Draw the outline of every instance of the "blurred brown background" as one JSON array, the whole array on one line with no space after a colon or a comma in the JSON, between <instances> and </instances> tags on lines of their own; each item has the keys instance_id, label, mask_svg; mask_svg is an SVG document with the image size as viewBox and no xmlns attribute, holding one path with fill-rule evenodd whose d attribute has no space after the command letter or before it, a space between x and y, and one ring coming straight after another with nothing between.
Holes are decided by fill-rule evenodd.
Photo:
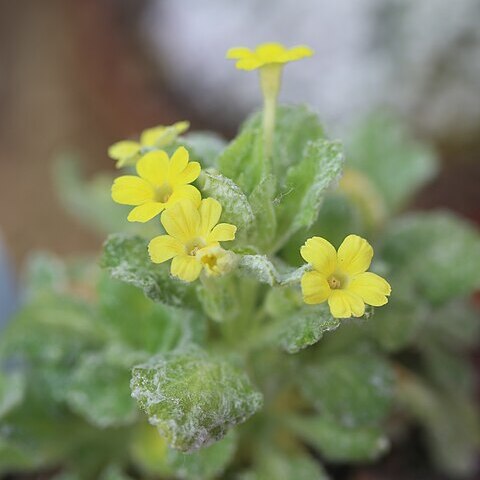
<instances>
[{"instance_id":1,"label":"blurred brown background","mask_svg":"<svg viewBox=\"0 0 480 480\"><path fill-rule=\"evenodd\" d=\"M64 212L55 195L52 178L52 162L57 154L66 150L79 152L87 173L113 169L113 163L106 155L107 147L115 141L132 135L149 126L187 119L191 121L193 128L222 128L207 115L202 116L166 82L161 64L152 58L139 37L137 20L148 0L28 0L14 1L2 0L0 7L0 232L17 267L31 249L48 249L60 254L98 250L102 240ZM452 145L437 138L427 139L433 142L444 164L440 177L422 193L416 202L416 207L448 206L480 222L480 194L479 141ZM231 128L219 133L232 134Z\"/></svg>"},{"instance_id":2,"label":"blurred brown background","mask_svg":"<svg viewBox=\"0 0 480 480\"><path fill-rule=\"evenodd\" d=\"M112 161L105 156L108 145L153 124L168 123L184 118L186 113L179 107L162 86L161 76L138 47L135 32L128 28L139 5L129 9L133 2L110 2L91 0L74 1L56 0L0 1L0 168L0 230L9 251L18 265L30 249L49 249L59 253L81 252L98 248L102 240L84 228L62 210L55 195L52 182L52 158L64 149L78 149L87 173L113 168Z\"/></svg>"}]
</instances>

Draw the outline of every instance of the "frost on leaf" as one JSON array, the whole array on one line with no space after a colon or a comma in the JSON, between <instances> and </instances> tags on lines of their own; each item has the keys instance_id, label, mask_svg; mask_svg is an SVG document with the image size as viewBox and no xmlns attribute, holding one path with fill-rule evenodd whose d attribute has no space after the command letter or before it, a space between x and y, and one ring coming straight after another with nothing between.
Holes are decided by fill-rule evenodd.
<instances>
[{"instance_id":1,"label":"frost on leaf","mask_svg":"<svg viewBox=\"0 0 480 480\"><path fill-rule=\"evenodd\" d=\"M197 347L192 346L188 348L152 358L148 363L134 367L132 371L131 388L133 396L148 416L151 424L155 425L171 446L182 451L195 451L224 437L228 430L235 425L244 421L256 412L262 406L262 395L254 389L246 375L228 363L211 357Z\"/></svg>"},{"instance_id":2,"label":"frost on leaf","mask_svg":"<svg viewBox=\"0 0 480 480\"><path fill-rule=\"evenodd\" d=\"M299 380L303 395L325 416L333 419L340 425L350 428L365 426L372 426L380 424L390 411L393 396L394 378L392 369L386 360L381 356L373 352L360 350L348 352L331 356L323 361L307 366Z\"/></svg>"},{"instance_id":3,"label":"frost on leaf","mask_svg":"<svg viewBox=\"0 0 480 480\"><path fill-rule=\"evenodd\" d=\"M341 144L323 139L308 142L303 151L298 152L299 162L288 169L277 211L277 215L279 219L279 231L285 232L284 236L287 240L289 236L304 227L311 227L317 218L324 195L328 188L340 177L343 165L344 156Z\"/></svg>"},{"instance_id":4,"label":"frost on leaf","mask_svg":"<svg viewBox=\"0 0 480 480\"><path fill-rule=\"evenodd\" d=\"M169 268L167 264L157 265L152 263L148 255L147 240L135 235L119 234L109 235L104 245L103 256L101 262L102 266L107 269L112 277L142 289L147 296L153 300L173 306L184 306L189 303L194 303L196 299L193 287L171 277L169 272Z\"/></svg>"},{"instance_id":5,"label":"frost on leaf","mask_svg":"<svg viewBox=\"0 0 480 480\"><path fill-rule=\"evenodd\" d=\"M242 274L253 277L260 282L273 286L286 285L298 283L301 277L308 267L305 266L295 269L283 266L276 267L266 255L252 255L249 254L241 256L238 266Z\"/></svg>"},{"instance_id":6,"label":"frost on leaf","mask_svg":"<svg viewBox=\"0 0 480 480\"><path fill-rule=\"evenodd\" d=\"M480 287L480 235L470 224L446 212L438 213L423 213L409 214L392 223L387 231L382 243L381 256L395 267L395 272L409 275L410 280L417 290L433 304L441 304L460 296L472 293L475 289Z\"/></svg>"},{"instance_id":7,"label":"frost on leaf","mask_svg":"<svg viewBox=\"0 0 480 480\"><path fill-rule=\"evenodd\" d=\"M324 304L316 307L309 306L301 308L285 316L282 320L282 325L278 337L280 345L289 353L296 353L303 349L316 343L320 340L324 333L337 329L340 325L340 320L332 316L327 305Z\"/></svg>"},{"instance_id":8,"label":"frost on leaf","mask_svg":"<svg viewBox=\"0 0 480 480\"><path fill-rule=\"evenodd\" d=\"M241 188L230 179L220 174L213 171L203 171L202 176L204 183L202 190L204 196L210 196L219 201L222 206L222 214L221 221L236 225L240 234L247 231L252 224L255 218L252 208Z\"/></svg>"},{"instance_id":9,"label":"frost on leaf","mask_svg":"<svg viewBox=\"0 0 480 480\"><path fill-rule=\"evenodd\" d=\"M335 462L347 462L372 461L378 458L386 451L389 446L388 438L384 434L378 427L369 427L349 428L342 426L331 419L321 416L309 416L301 417L299 416L288 419L288 423L291 429L303 440L309 445L320 452L325 459Z\"/></svg>"},{"instance_id":10,"label":"frost on leaf","mask_svg":"<svg viewBox=\"0 0 480 480\"><path fill-rule=\"evenodd\" d=\"M0 370L0 418L1 418L10 412L15 407L22 402L24 396L25 386L25 378L19 373L4 373Z\"/></svg>"}]
</instances>

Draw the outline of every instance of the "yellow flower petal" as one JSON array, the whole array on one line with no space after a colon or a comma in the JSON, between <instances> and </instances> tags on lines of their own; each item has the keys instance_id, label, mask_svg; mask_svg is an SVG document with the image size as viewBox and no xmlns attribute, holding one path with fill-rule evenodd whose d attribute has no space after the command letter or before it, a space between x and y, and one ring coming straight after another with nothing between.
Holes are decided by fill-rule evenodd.
<instances>
[{"instance_id":1,"label":"yellow flower petal","mask_svg":"<svg viewBox=\"0 0 480 480\"><path fill-rule=\"evenodd\" d=\"M228 241L234 240L237 227L234 225L226 223L220 223L215 226L207 237L207 243L213 242L217 242Z\"/></svg>"},{"instance_id":2,"label":"yellow flower petal","mask_svg":"<svg viewBox=\"0 0 480 480\"><path fill-rule=\"evenodd\" d=\"M194 203L188 200L183 200L177 202L162 213L161 222L168 234L185 244L200 235L200 215Z\"/></svg>"},{"instance_id":3,"label":"yellow flower petal","mask_svg":"<svg viewBox=\"0 0 480 480\"><path fill-rule=\"evenodd\" d=\"M249 48L241 47L233 47L235 48L231 48L227 51L226 58L229 59L239 59L244 58L249 56L253 53Z\"/></svg>"},{"instance_id":4,"label":"yellow flower petal","mask_svg":"<svg viewBox=\"0 0 480 480\"><path fill-rule=\"evenodd\" d=\"M165 209L165 204L157 202L149 202L133 208L126 219L131 222L136 222L145 223L153 218Z\"/></svg>"},{"instance_id":5,"label":"yellow flower petal","mask_svg":"<svg viewBox=\"0 0 480 480\"><path fill-rule=\"evenodd\" d=\"M260 60L264 62L269 62L274 63L280 61L282 61L283 57L287 51L284 46L278 43L267 43L260 45L256 48L255 53Z\"/></svg>"},{"instance_id":6,"label":"yellow flower petal","mask_svg":"<svg viewBox=\"0 0 480 480\"><path fill-rule=\"evenodd\" d=\"M121 167L131 158L136 156L139 152L140 148L140 143L133 141L121 141L117 142L109 147L108 152L109 157L117 161L117 167Z\"/></svg>"},{"instance_id":7,"label":"yellow flower petal","mask_svg":"<svg viewBox=\"0 0 480 480\"><path fill-rule=\"evenodd\" d=\"M171 274L176 277L186 282L191 282L197 279L202 269L202 265L196 257L187 255L180 255L173 258L171 266Z\"/></svg>"},{"instance_id":8,"label":"yellow flower petal","mask_svg":"<svg viewBox=\"0 0 480 480\"><path fill-rule=\"evenodd\" d=\"M350 275L354 275L365 272L369 268L373 255L373 249L369 243L364 239L356 235L349 235L344 240L338 250L338 268Z\"/></svg>"},{"instance_id":9,"label":"yellow flower petal","mask_svg":"<svg viewBox=\"0 0 480 480\"><path fill-rule=\"evenodd\" d=\"M158 126L150 128L145 130L141 133L140 140L141 146L152 147L156 146L156 143L161 136L164 132L166 128L165 126Z\"/></svg>"},{"instance_id":10,"label":"yellow flower petal","mask_svg":"<svg viewBox=\"0 0 480 480\"><path fill-rule=\"evenodd\" d=\"M331 313L336 318L348 318L352 316L359 317L363 315L365 310L365 304L359 296L346 290L332 290L328 300Z\"/></svg>"},{"instance_id":11,"label":"yellow flower petal","mask_svg":"<svg viewBox=\"0 0 480 480\"><path fill-rule=\"evenodd\" d=\"M200 204L201 200L201 195L198 189L192 185L181 185L183 186L176 187L173 193L170 197L167 203L168 207L179 201L184 200L190 200L197 208Z\"/></svg>"},{"instance_id":12,"label":"yellow flower petal","mask_svg":"<svg viewBox=\"0 0 480 480\"><path fill-rule=\"evenodd\" d=\"M161 235L163 236L158 236L152 239L148 245L148 249L151 260L155 263L161 263L166 261L178 255L185 255L185 249L183 244L176 239L168 235Z\"/></svg>"},{"instance_id":13,"label":"yellow flower petal","mask_svg":"<svg viewBox=\"0 0 480 480\"><path fill-rule=\"evenodd\" d=\"M174 129L177 134L178 136L188 130L190 126L190 122L186 121L181 121L174 123L171 127Z\"/></svg>"},{"instance_id":14,"label":"yellow flower petal","mask_svg":"<svg viewBox=\"0 0 480 480\"><path fill-rule=\"evenodd\" d=\"M301 282L302 293L305 303L310 304L318 304L327 300L331 292L329 285L325 277L316 271L306 272L302 277Z\"/></svg>"},{"instance_id":15,"label":"yellow flower petal","mask_svg":"<svg viewBox=\"0 0 480 480\"><path fill-rule=\"evenodd\" d=\"M114 182L112 188L112 197L115 202L128 205L139 205L154 200L155 193L151 185L144 180L138 177L129 175L118 177Z\"/></svg>"},{"instance_id":16,"label":"yellow flower petal","mask_svg":"<svg viewBox=\"0 0 480 480\"><path fill-rule=\"evenodd\" d=\"M201 224L200 229L203 237L207 237L218 222L220 218L222 210L221 204L216 200L212 198L208 198L201 201L199 212L200 212Z\"/></svg>"},{"instance_id":17,"label":"yellow flower petal","mask_svg":"<svg viewBox=\"0 0 480 480\"><path fill-rule=\"evenodd\" d=\"M286 55L288 59L288 61L293 61L312 56L315 53L312 49L307 46L301 45L290 48L286 53Z\"/></svg>"},{"instance_id":18,"label":"yellow flower petal","mask_svg":"<svg viewBox=\"0 0 480 480\"><path fill-rule=\"evenodd\" d=\"M305 245L301 247L300 252L305 261L312 264L313 268L327 278L335 271L337 260L337 254L334 247L326 240L320 237L312 237L306 241Z\"/></svg>"},{"instance_id":19,"label":"yellow flower petal","mask_svg":"<svg viewBox=\"0 0 480 480\"><path fill-rule=\"evenodd\" d=\"M385 305L388 301L387 295L388 297L391 292L391 288L388 282L378 275L371 272L365 272L367 273L362 273L354 277L351 281L348 287L348 291L354 293L363 299L364 302L373 306L380 306Z\"/></svg>"},{"instance_id":20,"label":"yellow flower petal","mask_svg":"<svg viewBox=\"0 0 480 480\"><path fill-rule=\"evenodd\" d=\"M170 161L169 180L173 183L175 183L178 176L187 166L189 159L189 154L187 150L183 147L179 147L174 153L171 158Z\"/></svg>"},{"instance_id":21,"label":"yellow flower petal","mask_svg":"<svg viewBox=\"0 0 480 480\"><path fill-rule=\"evenodd\" d=\"M170 181L173 186L177 185L181 184L181 185L190 183L197 179L201 171L201 165L197 162L189 162L183 171L175 175L170 174Z\"/></svg>"},{"instance_id":22,"label":"yellow flower petal","mask_svg":"<svg viewBox=\"0 0 480 480\"><path fill-rule=\"evenodd\" d=\"M160 186L167 181L169 165L168 156L164 151L154 151L146 153L137 163L136 168L139 176L156 186Z\"/></svg>"}]
</instances>

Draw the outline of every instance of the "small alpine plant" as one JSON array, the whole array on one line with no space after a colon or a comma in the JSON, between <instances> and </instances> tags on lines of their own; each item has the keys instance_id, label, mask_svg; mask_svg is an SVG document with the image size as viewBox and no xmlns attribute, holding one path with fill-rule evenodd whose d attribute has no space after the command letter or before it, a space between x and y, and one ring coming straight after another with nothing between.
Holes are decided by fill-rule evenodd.
<instances>
[{"instance_id":1,"label":"small alpine plant","mask_svg":"<svg viewBox=\"0 0 480 480\"><path fill-rule=\"evenodd\" d=\"M271 42L251 50L240 46L226 52L239 70L258 71L264 107L247 119L230 143L209 132L187 133L189 122L148 128L137 141L118 141L107 151L123 175L82 182L72 162L60 164L56 178L60 196L70 211L108 235L100 261L85 258L64 262L48 254L33 257L26 273L26 303L0 340L0 357L5 368L0 377L0 471L47 471L59 479L178 479L309 480L335 478L335 464L352 468L413 445L423 445L425 460L450 475L466 475L474 471L480 434L478 414L474 402L474 378L467 354L479 337L479 321L470 299L480 282L480 244L477 230L451 213L405 211L414 193L435 174L436 166L431 150L411 139L396 119L381 111L365 119L351 134L345 146L328 137L316 114L304 106L278 105L283 69L287 63L312 57L313 50L305 46L289 48Z\"/></svg>"}]
</instances>

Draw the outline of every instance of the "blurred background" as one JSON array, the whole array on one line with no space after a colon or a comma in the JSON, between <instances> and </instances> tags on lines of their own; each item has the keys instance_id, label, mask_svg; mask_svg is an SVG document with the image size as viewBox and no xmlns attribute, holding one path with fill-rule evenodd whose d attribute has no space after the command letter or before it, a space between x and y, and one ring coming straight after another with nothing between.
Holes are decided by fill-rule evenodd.
<instances>
[{"instance_id":1,"label":"blurred background","mask_svg":"<svg viewBox=\"0 0 480 480\"><path fill-rule=\"evenodd\" d=\"M253 46L262 41L280 41L289 46L305 42L317 51L313 59L288 66L281 100L311 104L324 120L332 136L342 138L362 116L380 107L388 107L402 117L415 135L431 144L443 163L440 174L417 198L412 208L448 207L475 221L480 221L480 6L480 0L305 0L298 2L287 0L202 0L28 0L16 1L0 0L0 237L3 242L1 303L5 314L13 286L11 272L18 271L30 249L45 249L60 254L98 251L103 238L64 212L57 197L52 172L56 158L66 153L78 155L87 177L99 171L113 171L113 161L106 156L107 147L115 141L134 135L146 127L189 119L193 129L215 130L227 137L232 136L244 116L261 101L256 76L235 70L233 64L223 58L228 47L236 45Z\"/></svg>"}]
</instances>

